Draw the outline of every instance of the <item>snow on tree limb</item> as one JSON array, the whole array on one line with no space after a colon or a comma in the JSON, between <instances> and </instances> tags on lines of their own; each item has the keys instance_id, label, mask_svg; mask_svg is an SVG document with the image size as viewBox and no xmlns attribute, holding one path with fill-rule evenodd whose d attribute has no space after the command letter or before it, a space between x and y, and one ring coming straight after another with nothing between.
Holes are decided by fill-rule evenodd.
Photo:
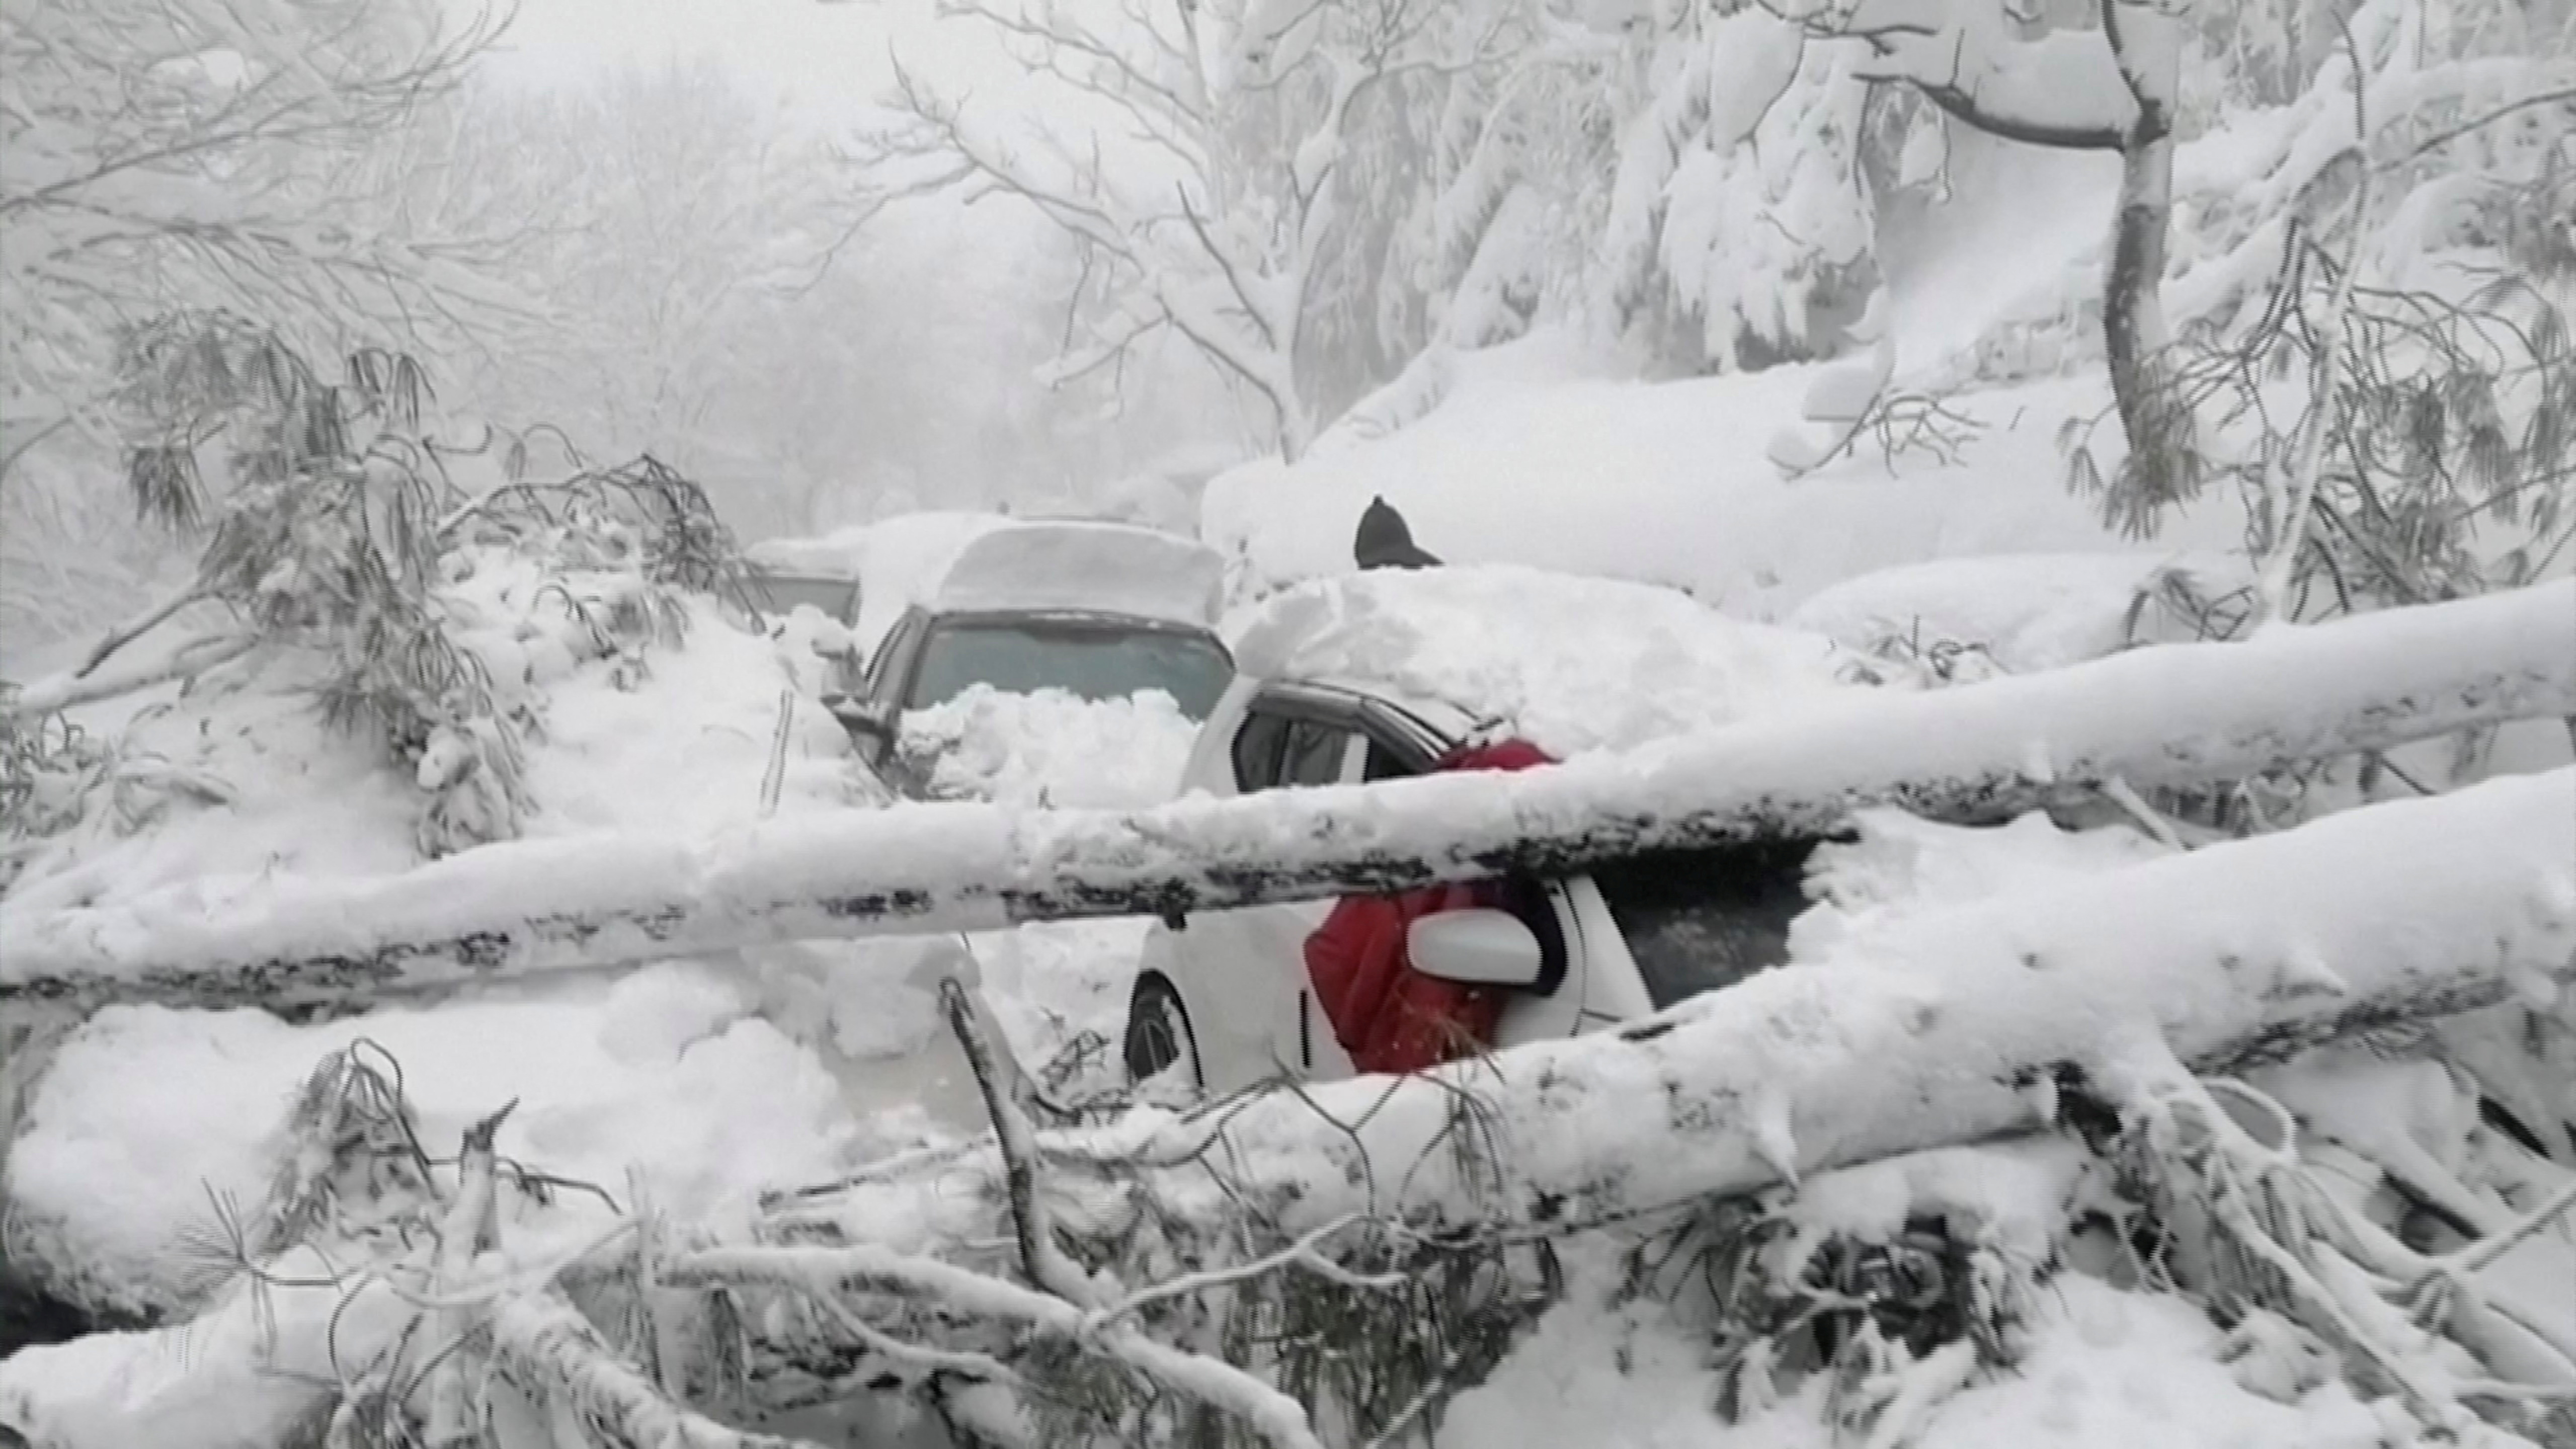
<instances>
[{"instance_id":1,"label":"snow on tree limb","mask_svg":"<svg viewBox=\"0 0 2576 1449\"><path fill-rule=\"evenodd\" d=\"M391 878L200 880L121 903L41 914L0 910L0 1002L30 996L279 1003L793 940L996 928L1017 922L1126 914L1170 916L1259 902L1322 898L1520 871L1558 875L1645 849L1832 831L1858 806L1890 803L1936 816L1989 819L2116 778L2138 788L2234 779L2286 762L2377 749L2503 720L2576 715L2576 581L2385 613L2238 642L2144 649L2046 674L1928 693L1863 693L1847 703L1507 778L1433 778L1220 800L1192 798L1142 811L1018 811L981 804L924 804L821 820L773 821L703 839L587 835L489 845Z\"/></svg>"},{"instance_id":2,"label":"snow on tree limb","mask_svg":"<svg viewBox=\"0 0 2576 1449\"><path fill-rule=\"evenodd\" d=\"M2047 1102L2101 1093L2105 1075L2146 1042L2203 1072L2230 1072L2389 1022L2461 1012L2576 977L2576 769L2486 783L2452 795L2363 808L2294 830L1922 915L1898 944L1866 943L1819 962L1772 972L1620 1030L1514 1050L1424 1076L1356 1080L1263 1095L1194 1117L1142 1111L1102 1128L1040 1134L1038 1152L1072 1189L1058 1212L1114 1235L1125 1210L1215 1230L1248 1203L1292 1235L1352 1213L1401 1218L1418 1231L1563 1230L1895 1154L2039 1126ZM780 1212L774 1230L798 1241L866 1240L875 1253L922 1252L991 1235L1000 1161L989 1148L914 1177L892 1171ZM1492 1130L1480 1161L1465 1161L1450 1138L1459 1099L1473 1098Z\"/></svg>"},{"instance_id":3,"label":"snow on tree limb","mask_svg":"<svg viewBox=\"0 0 2576 1449\"><path fill-rule=\"evenodd\" d=\"M813 1441L735 1430L718 1424L666 1397L642 1372L618 1356L595 1327L559 1291L549 1288L506 1300L490 1314L491 1362L496 1373L583 1430L587 1442L608 1449L820 1449Z\"/></svg>"},{"instance_id":4,"label":"snow on tree limb","mask_svg":"<svg viewBox=\"0 0 2576 1449\"><path fill-rule=\"evenodd\" d=\"M0 694L0 719L26 719L195 677L248 653L261 642L255 633L239 633L205 636L189 640L167 656L148 665L105 676L60 674L37 680L18 692Z\"/></svg>"},{"instance_id":5,"label":"snow on tree limb","mask_svg":"<svg viewBox=\"0 0 2576 1449\"><path fill-rule=\"evenodd\" d=\"M2057 148L2119 151L2139 112L2101 31L2054 31L2029 40L2014 38L2005 6L1932 0L1862 0L1837 15L1835 6L1798 17L1816 33L1860 40L1869 46L1872 58L1858 70L1865 80L1906 83L1960 122L2011 141Z\"/></svg>"}]
</instances>

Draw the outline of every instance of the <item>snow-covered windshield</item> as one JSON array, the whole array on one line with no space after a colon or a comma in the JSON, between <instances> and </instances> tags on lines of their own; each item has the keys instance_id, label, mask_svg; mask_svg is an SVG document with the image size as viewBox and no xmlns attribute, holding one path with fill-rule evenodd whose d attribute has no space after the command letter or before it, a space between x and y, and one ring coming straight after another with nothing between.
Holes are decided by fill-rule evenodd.
<instances>
[{"instance_id":1,"label":"snow-covered windshield","mask_svg":"<svg viewBox=\"0 0 2576 1449\"><path fill-rule=\"evenodd\" d=\"M798 607L809 606L846 625L854 622L857 591L855 583L845 578L754 571L748 581L755 602L767 613L778 615L788 614Z\"/></svg>"},{"instance_id":2,"label":"snow-covered windshield","mask_svg":"<svg viewBox=\"0 0 2576 1449\"><path fill-rule=\"evenodd\" d=\"M1803 889L1804 867L1814 841L1787 841L1649 853L1597 868L1591 873L1635 961L1654 1008L1661 1010L1693 995L1726 987L1787 959L1790 922L1809 905Z\"/></svg>"},{"instance_id":3,"label":"snow-covered windshield","mask_svg":"<svg viewBox=\"0 0 2576 1449\"><path fill-rule=\"evenodd\" d=\"M1203 721L1233 677L1232 659L1211 636L1179 630L1101 621L1026 620L957 622L935 626L926 641L904 708L916 711L946 703L979 683L1002 693L1029 694L1052 688L1092 702L1122 699L1155 689L1170 695L1191 722Z\"/></svg>"}]
</instances>

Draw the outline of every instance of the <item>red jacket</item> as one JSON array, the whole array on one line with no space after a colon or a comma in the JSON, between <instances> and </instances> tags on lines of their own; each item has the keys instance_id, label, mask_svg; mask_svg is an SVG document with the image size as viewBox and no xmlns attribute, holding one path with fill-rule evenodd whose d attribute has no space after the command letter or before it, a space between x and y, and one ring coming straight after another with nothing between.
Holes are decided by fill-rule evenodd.
<instances>
[{"instance_id":1,"label":"red jacket","mask_svg":"<svg viewBox=\"0 0 2576 1449\"><path fill-rule=\"evenodd\" d=\"M1342 899L1304 946L1304 956L1319 1004L1354 1066L1363 1073L1399 1073L1424 1069L1469 1054L1489 1044L1506 998L1502 990L1443 981L1414 971L1406 957L1406 933L1412 921L1438 911L1477 906L1496 899L1489 886L1440 885L1392 896L1356 896ZM1520 770L1554 762L1534 745L1514 740L1456 750L1434 765L1439 770Z\"/></svg>"}]
</instances>

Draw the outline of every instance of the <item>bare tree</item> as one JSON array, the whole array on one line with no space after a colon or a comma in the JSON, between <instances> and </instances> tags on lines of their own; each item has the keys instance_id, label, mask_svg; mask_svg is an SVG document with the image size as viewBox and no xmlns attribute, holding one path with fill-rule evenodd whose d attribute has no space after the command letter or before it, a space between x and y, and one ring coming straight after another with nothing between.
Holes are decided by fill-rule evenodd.
<instances>
[{"instance_id":1,"label":"bare tree","mask_svg":"<svg viewBox=\"0 0 2576 1449\"><path fill-rule=\"evenodd\" d=\"M1047 117L996 115L908 66L898 66L897 123L868 137L861 150L877 199L949 189L1020 198L1079 239L1088 257L1095 314L1054 373L1060 381L1118 365L1143 337L1173 328L1267 404L1283 454L1302 455L1322 422L1304 354L1324 262L1348 205L1342 174L1362 102L1397 76L1468 69L1491 57L1508 27L1483 7L1450 8L1409 0L1336 0L1307 8L1257 3L1207 6L1127 0L1114 20L1099 25L1050 0L1021 5L955 0L942 13L992 34L1052 88Z\"/></svg>"},{"instance_id":2,"label":"bare tree","mask_svg":"<svg viewBox=\"0 0 2576 1449\"><path fill-rule=\"evenodd\" d=\"M244 4L75 0L9 9L0 29L0 292L13 438L71 419L75 427L95 422L117 331L179 306L257 316L304 347L339 353L354 334L385 334L439 317L454 301L436 279L441 240L371 227L366 208L333 185L356 174L362 153L453 83L499 28L487 17L451 28L439 8L397 0L256 1Z\"/></svg>"},{"instance_id":3,"label":"bare tree","mask_svg":"<svg viewBox=\"0 0 2576 1449\"><path fill-rule=\"evenodd\" d=\"M2172 200L2172 173L2182 32L2180 16L2162 0L2098 0L2098 28L2047 31L2025 39L2006 6L1986 0L1836 0L1811 8L1787 10L1814 35L1855 40L1868 48L1863 79L1912 89L1959 123L2007 140L2051 148L2113 152L2122 158L2122 178L2103 293L2102 333L2118 410L2131 446L2122 488L2149 514L2195 490L2191 418L2161 374L2170 333L2161 300Z\"/></svg>"},{"instance_id":4,"label":"bare tree","mask_svg":"<svg viewBox=\"0 0 2576 1449\"><path fill-rule=\"evenodd\" d=\"M0 438L0 536L11 621L59 632L134 583L155 552L85 480L109 473L123 449L120 350L137 332L179 311L253 319L302 355L331 359L372 347L411 351L455 336L483 301L471 277L479 240L412 224L390 207L372 152L451 88L501 27L489 14L455 23L443 7L414 0L69 0L0 12Z\"/></svg>"},{"instance_id":5,"label":"bare tree","mask_svg":"<svg viewBox=\"0 0 2576 1449\"><path fill-rule=\"evenodd\" d=\"M2276 103L2288 74L2308 100L2271 139L2251 191L2224 181L2197 209L2256 218L2191 268L2180 323L2167 315L2176 153L2185 119L2180 57L2205 17L2163 0L2098 0L2090 25L2059 27L1991 0L1840 0L1784 10L1812 32L1866 47L1865 77L1920 94L1954 122L2015 143L2119 154L2123 169L2099 307L2103 345L2127 451L2108 479L2079 454L2078 483L2098 493L2110 521L2141 536L2216 478L2243 474L2262 586L2255 614L2277 613L2293 578L2356 546L2356 529L2318 522L2319 498L2354 522L2370 503L2332 480L2380 472L2359 455L2403 451L2366 424L2468 440L2483 466L2432 465L2443 477L2477 472L2476 487L2436 489L2457 520L2508 518L2527 493L2565 491L2566 442L2549 417L2564 406L2547 380L2565 371L2547 247L2514 240L2514 214L2546 214L2561 192L2545 137L2566 135L2576 79L2542 19L2508 6L2473 7L2432 44L2419 0L2372 0L2341 27L2317 6L2265 6L2338 44L2289 43L2227 72ZM2423 292L2403 299L2359 279L2376 251L2412 256L2443 213L2468 213L2504 274L2469 299ZM2308 396L2289 423L2259 393L2277 369L2302 371ZM2443 529L2436 566L2458 575L2458 530ZM2546 554L2561 510L2542 505L2543 536L2526 552ZM2524 131L2519 144L2476 145L2491 126ZM2409 230L2387 243L2371 242L2392 220ZM2421 350L2443 362L2429 370L2411 360Z\"/></svg>"}]
</instances>

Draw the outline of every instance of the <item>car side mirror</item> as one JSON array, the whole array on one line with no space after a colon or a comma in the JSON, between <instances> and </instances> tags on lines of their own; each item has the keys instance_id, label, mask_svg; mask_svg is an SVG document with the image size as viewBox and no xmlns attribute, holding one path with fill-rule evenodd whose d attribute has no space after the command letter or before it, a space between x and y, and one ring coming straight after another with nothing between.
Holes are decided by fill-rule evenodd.
<instances>
[{"instance_id":1,"label":"car side mirror","mask_svg":"<svg viewBox=\"0 0 2576 1449\"><path fill-rule=\"evenodd\" d=\"M847 696L833 696L825 700L826 706L854 740L882 744L891 742L895 733L891 712L868 701Z\"/></svg>"},{"instance_id":2,"label":"car side mirror","mask_svg":"<svg viewBox=\"0 0 2576 1449\"><path fill-rule=\"evenodd\" d=\"M1413 967L1427 976L1463 984L1525 987L1536 984L1542 973L1543 951L1534 931L1509 911L1479 908L1436 913L1416 919L1407 929L1407 955Z\"/></svg>"}]
</instances>

